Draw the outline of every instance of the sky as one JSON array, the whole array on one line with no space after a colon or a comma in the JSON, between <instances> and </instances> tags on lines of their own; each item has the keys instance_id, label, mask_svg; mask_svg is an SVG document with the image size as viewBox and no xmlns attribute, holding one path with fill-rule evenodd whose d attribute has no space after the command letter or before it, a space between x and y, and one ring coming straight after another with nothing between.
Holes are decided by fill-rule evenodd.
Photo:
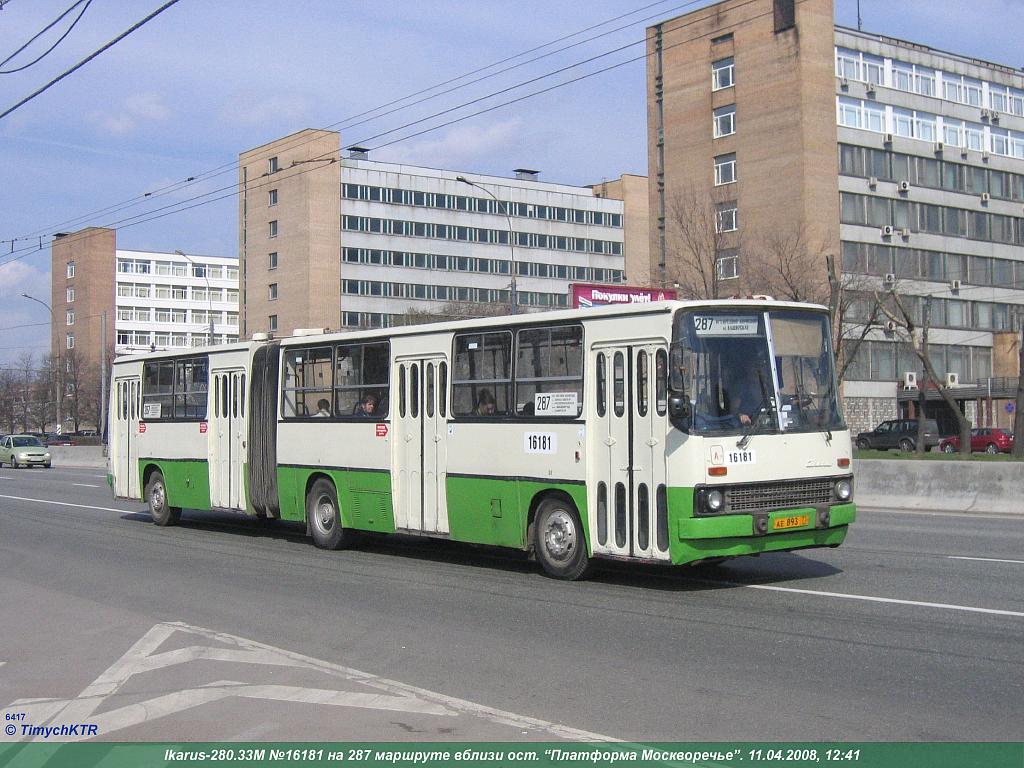
<instances>
[{"instance_id":1,"label":"sky","mask_svg":"<svg viewBox=\"0 0 1024 768\"><path fill-rule=\"evenodd\" d=\"M706 0L518 0L514 3L487 0L371 1L182 0L54 86L0 120L0 365L28 351L38 356L48 350L48 311L21 296L22 292L50 301L48 234L91 226L118 226L118 248L231 256L237 255L237 203L217 190L235 182L238 153L306 127L340 129L343 145L369 145L372 158L506 177L517 167L541 169L541 180L582 185L647 171L645 81L642 41L645 27L709 4ZM860 0L863 29L1017 67L1024 65L1024 0ZM93 0L67 37L39 62L19 72L4 73L31 63L66 31L85 3L0 68L0 113L55 78L162 5L162 0ZM0 0L0 60L5 59L72 5L74 0ZM435 90L388 108L390 115L376 108L538 47L537 51L443 87L466 86L439 96ZM418 136L409 134L590 73L590 77ZM857 26L857 0L835 0L837 24ZM380 134L475 99L480 102L392 133ZM472 80L540 55L544 58L472 84ZM192 204L222 198L169 216L162 206ZM595 57L600 58L520 87L513 86Z\"/></svg>"}]
</instances>

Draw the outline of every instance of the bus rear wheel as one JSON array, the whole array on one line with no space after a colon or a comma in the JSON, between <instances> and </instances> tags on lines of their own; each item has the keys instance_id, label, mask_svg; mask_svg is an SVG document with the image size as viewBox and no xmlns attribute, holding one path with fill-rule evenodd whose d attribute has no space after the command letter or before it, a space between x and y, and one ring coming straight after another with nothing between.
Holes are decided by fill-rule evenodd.
<instances>
[{"instance_id":1,"label":"bus rear wheel","mask_svg":"<svg viewBox=\"0 0 1024 768\"><path fill-rule=\"evenodd\" d=\"M319 548L334 550L341 549L349 543L350 533L343 528L340 516L340 510L334 485L327 479L319 478L312 485L306 499L306 511L308 524L314 545Z\"/></svg>"},{"instance_id":2,"label":"bus rear wheel","mask_svg":"<svg viewBox=\"0 0 1024 768\"><path fill-rule=\"evenodd\" d=\"M588 555L586 542L579 516L573 505L558 497L548 497L538 507L534 528L534 547L537 558L546 574L554 578L566 580L576 580L584 577L590 569L590 559Z\"/></svg>"},{"instance_id":3,"label":"bus rear wheel","mask_svg":"<svg viewBox=\"0 0 1024 768\"><path fill-rule=\"evenodd\" d=\"M151 474L146 485L145 494L153 521L157 525L163 527L179 524L182 509L179 507L171 507L168 503L166 487L162 473L158 470Z\"/></svg>"}]
</instances>

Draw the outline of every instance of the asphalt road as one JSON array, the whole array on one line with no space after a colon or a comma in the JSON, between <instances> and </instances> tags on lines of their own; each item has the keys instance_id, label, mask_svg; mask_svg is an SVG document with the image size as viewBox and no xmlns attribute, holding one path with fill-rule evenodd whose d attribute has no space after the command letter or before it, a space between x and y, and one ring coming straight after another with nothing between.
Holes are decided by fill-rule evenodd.
<instances>
[{"instance_id":1,"label":"asphalt road","mask_svg":"<svg viewBox=\"0 0 1024 768\"><path fill-rule=\"evenodd\" d=\"M544 740L600 737L638 741L819 740L1024 740L1024 517L864 511L842 548L748 558L704 569L607 568L580 584L551 581L517 553L408 539L372 540L357 550L333 553L315 550L298 527L187 511L179 528L158 529L139 504L113 503L100 469L0 470L0 709L23 717L16 724L88 723L108 740Z\"/></svg>"}]
</instances>

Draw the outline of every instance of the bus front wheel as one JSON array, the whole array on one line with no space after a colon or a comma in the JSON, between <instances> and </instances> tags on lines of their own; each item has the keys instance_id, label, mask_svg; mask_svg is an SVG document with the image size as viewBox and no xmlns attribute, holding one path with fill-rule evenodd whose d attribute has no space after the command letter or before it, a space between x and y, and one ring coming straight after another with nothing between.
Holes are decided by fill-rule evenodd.
<instances>
[{"instance_id":1,"label":"bus front wheel","mask_svg":"<svg viewBox=\"0 0 1024 768\"><path fill-rule=\"evenodd\" d=\"M335 550L344 547L348 542L348 532L342 526L336 490L332 482L324 478L319 478L312 485L306 499L306 511L309 528L314 543L318 548Z\"/></svg>"},{"instance_id":2,"label":"bus front wheel","mask_svg":"<svg viewBox=\"0 0 1024 768\"><path fill-rule=\"evenodd\" d=\"M147 483L145 493L153 521L157 525L163 527L175 525L180 521L181 507L169 507L165 482L162 473L158 470L151 474Z\"/></svg>"},{"instance_id":3,"label":"bus front wheel","mask_svg":"<svg viewBox=\"0 0 1024 768\"><path fill-rule=\"evenodd\" d=\"M543 501L538 508L534 529L534 545L536 556L546 574L554 578L569 580L576 580L584 577L589 569L590 561L587 551L587 545L578 514L572 504L560 498L552 497Z\"/></svg>"}]
</instances>

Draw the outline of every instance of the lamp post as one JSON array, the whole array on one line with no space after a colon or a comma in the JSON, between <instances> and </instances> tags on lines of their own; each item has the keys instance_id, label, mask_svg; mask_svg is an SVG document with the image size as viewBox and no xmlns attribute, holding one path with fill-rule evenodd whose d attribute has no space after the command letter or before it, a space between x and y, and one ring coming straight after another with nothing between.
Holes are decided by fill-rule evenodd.
<instances>
[{"instance_id":1,"label":"lamp post","mask_svg":"<svg viewBox=\"0 0 1024 768\"><path fill-rule=\"evenodd\" d=\"M514 234L511 220L505 203L497 198L490 190L462 176L457 176L457 181L479 189L494 199L507 222L509 231L510 261L510 272L511 276L510 289L510 313L514 315L518 313L518 302L516 266L514 251Z\"/></svg>"},{"instance_id":2,"label":"lamp post","mask_svg":"<svg viewBox=\"0 0 1024 768\"><path fill-rule=\"evenodd\" d=\"M207 288L208 309L209 331L209 345L214 346L214 318L213 314L211 289L208 274L209 269L208 265L202 265L202 272ZM181 256L189 262L194 268L198 266L190 257L180 250L175 250L176 254Z\"/></svg>"},{"instance_id":3,"label":"lamp post","mask_svg":"<svg viewBox=\"0 0 1024 768\"><path fill-rule=\"evenodd\" d=\"M56 363L57 379L56 384L57 424L62 430L63 424L63 410L64 378L60 358L60 347L59 342L54 345L56 352ZM56 331L54 315L51 305L41 300L23 292L21 296L44 306L50 314L51 318L51 338L53 338Z\"/></svg>"}]
</instances>

